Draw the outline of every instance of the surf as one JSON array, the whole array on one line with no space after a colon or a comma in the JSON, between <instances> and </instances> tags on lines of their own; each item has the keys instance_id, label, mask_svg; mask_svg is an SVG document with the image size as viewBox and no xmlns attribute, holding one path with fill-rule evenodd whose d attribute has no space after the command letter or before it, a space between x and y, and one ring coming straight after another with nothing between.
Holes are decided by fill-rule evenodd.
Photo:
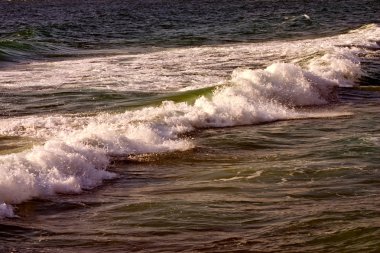
<instances>
[{"instance_id":1,"label":"surf","mask_svg":"<svg viewBox=\"0 0 380 253\"><path fill-rule=\"evenodd\" d=\"M12 206L34 198L41 198L61 193L77 193L101 185L103 181L115 178L117 174L108 170L114 157L154 153L163 153L189 150L196 147L196 142L185 134L208 128L215 128L257 124L286 120L336 116L341 114L335 112L322 114L311 110L301 110L305 107L328 105L337 101L337 87L353 87L363 73L360 64L360 56L366 53L364 47L336 47L342 44L376 46L376 37L380 32L379 26L371 25L339 36L291 42L273 42L258 44L245 44L234 47L229 46L182 49L136 55L126 66L136 67L153 60L156 67L152 70L148 68L136 71L134 78L141 77L156 83L157 87L168 77L157 77L158 81L153 81L155 71L163 69L161 65L163 59L168 59L171 67L180 61L189 68L180 75L173 75L163 90L167 88L168 92L149 101L142 101L123 112L108 111L100 112L95 115L36 115L4 118L0 120L0 135L5 136L17 136L25 138L38 138L38 143L32 147L0 157L0 216L11 217L15 215ZM91 62L97 66L108 66L116 62L120 63L127 56L111 56L107 57L63 61L47 63L34 63L30 66L34 71L47 64L53 66L51 74L64 65L63 72L71 70L74 76L81 77L81 72L74 67L86 63L80 70L91 68ZM235 63L245 61L244 57L249 50L254 50L247 56L252 64L258 61L257 68L249 68L244 65L231 69L230 77L222 79L233 64L227 67L223 64L232 58ZM29 89L40 84L32 78L28 85L22 85L25 80L22 71L7 71L8 77L21 77L19 84L9 84L8 88L20 85L22 89ZM122 87L108 83L112 90L144 90L145 82ZM189 78L191 73L198 73L197 82L193 85L175 82L182 78ZM204 75L216 58L221 62L218 69L210 70L210 75ZM53 82L45 82L47 88L52 89L57 88L57 84ZM120 66L112 67L110 72L117 71ZM199 66L193 63L205 59ZM88 72L84 72L89 79L93 78ZM180 55L184 55L185 59L176 59ZM119 78L127 78L122 73ZM61 77L53 77L62 82ZM173 73L174 69L164 70ZM84 86L91 83L83 82Z\"/></svg>"}]
</instances>

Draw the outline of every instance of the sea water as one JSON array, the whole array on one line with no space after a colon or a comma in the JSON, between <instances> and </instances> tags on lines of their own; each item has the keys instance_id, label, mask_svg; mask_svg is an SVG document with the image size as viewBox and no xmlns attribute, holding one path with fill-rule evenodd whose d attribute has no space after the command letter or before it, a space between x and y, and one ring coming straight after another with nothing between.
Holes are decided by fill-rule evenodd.
<instances>
[{"instance_id":1,"label":"sea water","mask_svg":"<svg viewBox=\"0 0 380 253\"><path fill-rule=\"evenodd\" d=\"M0 251L9 252L326 252L378 252L380 248L379 163L380 151L380 6L377 1L215 1L211 0L177 1L35 1L0 1Z\"/></svg>"}]
</instances>

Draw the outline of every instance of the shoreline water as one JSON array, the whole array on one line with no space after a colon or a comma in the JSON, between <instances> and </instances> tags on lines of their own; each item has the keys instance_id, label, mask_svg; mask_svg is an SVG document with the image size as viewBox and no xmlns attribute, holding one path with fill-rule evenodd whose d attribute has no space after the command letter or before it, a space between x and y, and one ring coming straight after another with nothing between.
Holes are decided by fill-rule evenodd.
<instances>
[{"instance_id":1,"label":"shoreline water","mask_svg":"<svg viewBox=\"0 0 380 253\"><path fill-rule=\"evenodd\" d=\"M376 177L378 170L373 162L378 146L372 146L372 155L362 156L363 152L368 153L371 142L355 142L377 130L364 130L361 125L357 125L358 129L347 132L347 126L364 121L368 107L363 107L352 116L340 119L287 121L255 126L247 126L224 129L209 129L196 134L198 149L184 153L164 154L160 157L146 157L133 162L117 162L114 169L121 177L82 195L68 195L41 201L33 201L21 205L19 211L21 218L2 222L3 226L14 223L22 225L21 231L34 231L35 236L30 237L21 247L16 247L17 237L11 237L15 228L8 227L5 231L9 234L7 245L14 249L35 250L58 251L53 244L59 241L65 244L63 251L75 248L80 252L93 251L98 253L107 249L155 252L183 250L188 251L215 251L224 245L224 251L262 249L292 251L300 248L320 252L333 252L325 243L314 243L312 238L335 238L334 242L343 243L340 250L359 249L376 249L376 244L370 244L364 248L359 246L375 240L377 230L359 230L369 218L376 227L376 213L373 199L376 195L376 179L373 184L367 181ZM77 225L67 226L64 231L57 231L67 216L76 217ZM364 239L354 243L352 238L344 236L345 231L355 233ZM287 233L290 243L277 241L284 236L281 229L293 228ZM294 238L306 237L305 243L294 243ZM188 234L176 243L175 238L183 233ZM266 216L267 212L274 212L273 220ZM346 146L337 150L333 147L327 149L333 142L336 147ZM343 221L331 224L331 219L338 220L340 216ZM378 115L374 103L372 115ZM72 240L75 234L84 240ZM272 234L265 243L265 234ZM232 239L246 243L234 244ZM44 221L41 225L35 224L36 220ZM250 233L253 225L257 233ZM223 237L228 244L220 244ZM236 144L235 139L246 140ZM319 148L315 148L316 139L319 143ZM324 206L333 200L335 204ZM190 239L192 235L204 235ZM40 244L33 243L39 237ZM87 236L98 238L86 240ZM352 200L361 205L352 205ZM178 164L182 166L183 170L178 170ZM310 126L319 131L311 131ZM356 136L352 132L361 133ZM307 209L298 209L303 206Z\"/></svg>"},{"instance_id":2,"label":"shoreline water","mask_svg":"<svg viewBox=\"0 0 380 253\"><path fill-rule=\"evenodd\" d=\"M48 24L39 15L44 12L47 18L58 12L65 2L52 2L45 10L39 8L44 2L9 3L12 11L24 4L36 9L36 16L25 15L28 26L19 23L22 12L0 25L0 54L5 53L17 63L0 68L0 251L29 252L118 252L122 251L145 252L221 252L244 251L293 252L303 251L324 252L377 251L379 247L378 211L379 139L379 90L380 28L376 21L376 5L369 1L355 9L343 3L335 3L342 8L333 12L332 3L315 7L313 3L304 4L304 10L295 11L276 0L278 17L267 16L271 9L266 1L260 6L254 1L214 5L212 1L196 12L190 12L194 3L182 6L175 4L163 8L158 3L134 13L128 6L119 10L120 2L113 0L108 6L79 3L62 11L71 15L58 17ZM172 10L177 10L187 17L198 30L176 26L178 13L167 15ZM115 15L93 19L98 8ZM240 22L232 16L218 20L229 11L242 16ZM158 16L156 31L145 31ZM330 22L339 15L343 21L335 26ZM349 31L328 36L324 34L343 30ZM180 46L167 49L169 41ZM153 50L140 51L150 43ZM148 0L140 3L140 7L149 6ZM128 32L140 31L131 37ZM247 17L258 18L251 23ZM212 32L222 21L224 25Z\"/></svg>"},{"instance_id":3,"label":"shoreline water","mask_svg":"<svg viewBox=\"0 0 380 253\"><path fill-rule=\"evenodd\" d=\"M163 101L159 107L148 107L135 111L129 111L119 114L103 114L93 117L71 117L59 116L36 118L32 117L27 121L24 117L17 121L10 117L10 124L3 124L2 134L28 137L37 136L42 139L46 139L45 143L21 154L3 156L3 165L11 174L5 174L8 182L25 180L27 194L23 193L13 199L9 197L12 186L3 195L4 214L10 214L9 208L4 198L16 203L30 198L62 192L79 192L83 189L95 187L104 179L113 178L115 174L104 171L110 162L108 154L132 155L130 154L165 152L176 150L185 150L193 147L190 141L178 139L178 135L201 128L254 124L294 118L308 118L316 116L297 112L295 106L319 105L328 104L334 97L333 90L335 86L353 85L353 81L364 72L359 69L360 59L353 54L361 54L363 49L354 49L353 53L347 49L337 49L329 45L325 54L303 63L307 68L303 69L298 65L291 63L275 63L263 70L235 69L231 76L231 85L223 85L213 91L206 89L196 93L193 102L186 101L190 98L186 96L184 102ZM366 34L370 38L360 38L360 43L369 43L370 47L376 47L376 43L371 42L371 37L376 36L373 32L380 30L375 24L355 30L361 35ZM21 164L20 176L11 171L15 164ZM346 35L352 44L358 36L352 32ZM50 176L49 166L56 168L56 175ZM56 159L65 160L64 164L57 163ZM334 40L340 36L321 40ZM233 97L235 101L229 101L229 97ZM86 180L81 174L91 178ZM41 186L40 180L45 181ZM34 172L29 174L31 168ZM343 42L348 40L343 37Z\"/></svg>"}]
</instances>

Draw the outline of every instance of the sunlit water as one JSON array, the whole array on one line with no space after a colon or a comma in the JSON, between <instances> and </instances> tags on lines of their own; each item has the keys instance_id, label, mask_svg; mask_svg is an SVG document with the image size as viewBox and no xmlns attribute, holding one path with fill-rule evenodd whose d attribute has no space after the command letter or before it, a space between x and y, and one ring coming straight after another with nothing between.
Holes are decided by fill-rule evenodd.
<instances>
[{"instance_id":1,"label":"sunlit water","mask_svg":"<svg viewBox=\"0 0 380 253\"><path fill-rule=\"evenodd\" d=\"M154 252L171 251L183 251L228 252L242 250L265 252L281 251L286 252L376 252L379 248L379 170L380 123L378 94L377 101L355 105L339 105L338 110L351 111L353 115L338 118L288 121L256 126L249 126L219 129L210 129L190 134L196 141L197 148L190 151L165 154L134 156L115 160L110 169L119 173L119 178L109 181L105 185L79 195L68 195L27 202L18 206L17 211L20 218L2 221L1 238L4 249L35 249L42 252L70 250L74 247L77 252L134 251Z\"/></svg>"},{"instance_id":2,"label":"sunlit water","mask_svg":"<svg viewBox=\"0 0 380 253\"><path fill-rule=\"evenodd\" d=\"M9 1L0 3L0 209L0 252L380 252L380 222L380 51L379 4L375 1L324 3L274 1L192 1L175 3L163 1L110 1L109 5L96 1L73 3L66 1Z\"/></svg>"}]
</instances>

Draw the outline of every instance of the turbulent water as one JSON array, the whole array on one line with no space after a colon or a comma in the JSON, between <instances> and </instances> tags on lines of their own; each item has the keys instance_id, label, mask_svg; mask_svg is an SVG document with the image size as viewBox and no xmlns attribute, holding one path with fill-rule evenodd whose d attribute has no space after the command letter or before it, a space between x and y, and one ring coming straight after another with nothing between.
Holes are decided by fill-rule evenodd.
<instances>
[{"instance_id":1,"label":"turbulent water","mask_svg":"<svg viewBox=\"0 0 380 253\"><path fill-rule=\"evenodd\" d=\"M249 0L227 1L202 0L182 1L125 1L13 0L0 3L0 252L380 252L380 31L380 5L378 1L307 1Z\"/></svg>"}]
</instances>

